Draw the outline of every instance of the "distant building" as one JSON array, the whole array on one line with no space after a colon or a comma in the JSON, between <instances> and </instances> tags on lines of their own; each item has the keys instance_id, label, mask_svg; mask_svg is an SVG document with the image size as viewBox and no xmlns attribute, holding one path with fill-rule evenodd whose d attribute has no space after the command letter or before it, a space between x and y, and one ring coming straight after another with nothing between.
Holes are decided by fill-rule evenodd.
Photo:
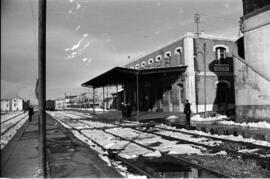
<instances>
[{"instance_id":1,"label":"distant building","mask_svg":"<svg viewBox=\"0 0 270 179\"><path fill-rule=\"evenodd\" d=\"M14 98L12 99L11 100L11 111L16 111L23 110L23 99L18 98Z\"/></svg>"},{"instance_id":2,"label":"distant building","mask_svg":"<svg viewBox=\"0 0 270 179\"><path fill-rule=\"evenodd\" d=\"M30 100L25 100L27 101L23 100L23 109L25 110L29 109L30 105Z\"/></svg>"},{"instance_id":3,"label":"distant building","mask_svg":"<svg viewBox=\"0 0 270 179\"><path fill-rule=\"evenodd\" d=\"M270 76L270 0L243 0L243 13L242 22L243 24L241 29L244 35L244 54L242 58L254 68L259 69L262 75L260 75L254 71L246 65L239 61L235 61L235 72L236 80L235 84L236 92L236 110L237 120L242 121L248 121L265 120L270 122L270 82L266 80L263 76Z\"/></svg>"},{"instance_id":4,"label":"distant building","mask_svg":"<svg viewBox=\"0 0 270 179\"><path fill-rule=\"evenodd\" d=\"M216 111L222 113L233 113L235 105L234 88L234 71L232 53L235 39L231 39L222 37L217 37L205 34L201 34L199 38L199 43L197 43L197 35L193 33L188 33L175 40L156 49L150 51L138 57L130 63L125 66L125 68L120 67L116 67L82 84L82 86L89 86L96 88L115 84L123 86L123 96L120 100L132 106L133 110L148 111L183 112L184 108L184 100L187 99L191 102L191 109L193 113L204 112L204 69L206 70L206 103L207 111ZM206 62L206 68L204 68L204 57L203 49L204 43L206 48L205 58Z\"/></svg>"},{"instance_id":5,"label":"distant building","mask_svg":"<svg viewBox=\"0 0 270 179\"><path fill-rule=\"evenodd\" d=\"M55 109L58 110L63 110L65 107L64 103L64 99L56 99L55 102Z\"/></svg>"},{"instance_id":6,"label":"distant building","mask_svg":"<svg viewBox=\"0 0 270 179\"><path fill-rule=\"evenodd\" d=\"M73 100L78 96L74 95L70 95L70 96L65 95L64 102L64 106L65 108L69 108L72 107L73 103Z\"/></svg>"},{"instance_id":7,"label":"distant building","mask_svg":"<svg viewBox=\"0 0 270 179\"><path fill-rule=\"evenodd\" d=\"M1 112L7 112L11 110L11 105L10 100L5 99L1 99Z\"/></svg>"}]
</instances>

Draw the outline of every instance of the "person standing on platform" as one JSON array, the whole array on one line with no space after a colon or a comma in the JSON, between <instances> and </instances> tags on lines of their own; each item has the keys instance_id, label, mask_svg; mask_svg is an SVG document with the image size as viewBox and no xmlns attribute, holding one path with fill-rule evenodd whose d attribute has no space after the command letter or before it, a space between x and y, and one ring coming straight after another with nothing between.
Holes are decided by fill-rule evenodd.
<instances>
[{"instance_id":1,"label":"person standing on platform","mask_svg":"<svg viewBox=\"0 0 270 179\"><path fill-rule=\"evenodd\" d=\"M121 105L122 118L125 118L126 116L126 106L124 102L122 102Z\"/></svg>"},{"instance_id":2,"label":"person standing on platform","mask_svg":"<svg viewBox=\"0 0 270 179\"><path fill-rule=\"evenodd\" d=\"M185 100L185 103L184 112L186 115L186 124L188 130L190 127L190 117L191 113L190 104L188 100Z\"/></svg>"},{"instance_id":3,"label":"person standing on platform","mask_svg":"<svg viewBox=\"0 0 270 179\"><path fill-rule=\"evenodd\" d=\"M131 107L129 103L127 103L127 117L131 117Z\"/></svg>"},{"instance_id":4,"label":"person standing on platform","mask_svg":"<svg viewBox=\"0 0 270 179\"><path fill-rule=\"evenodd\" d=\"M34 113L33 108L31 105L28 110L29 120L30 123L32 121L32 117L33 113Z\"/></svg>"}]
</instances>

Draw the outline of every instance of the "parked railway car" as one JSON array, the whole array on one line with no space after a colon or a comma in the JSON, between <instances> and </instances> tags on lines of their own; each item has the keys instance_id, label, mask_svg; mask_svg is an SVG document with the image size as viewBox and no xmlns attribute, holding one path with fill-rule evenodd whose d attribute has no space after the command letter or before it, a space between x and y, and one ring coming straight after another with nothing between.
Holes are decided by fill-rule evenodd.
<instances>
[{"instance_id":1,"label":"parked railway car","mask_svg":"<svg viewBox=\"0 0 270 179\"><path fill-rule=\"evenodd\" d=\"M55 109L55 100L47 100L46 103L46 110L54 111Z\"/></svg>"}]
</instances>

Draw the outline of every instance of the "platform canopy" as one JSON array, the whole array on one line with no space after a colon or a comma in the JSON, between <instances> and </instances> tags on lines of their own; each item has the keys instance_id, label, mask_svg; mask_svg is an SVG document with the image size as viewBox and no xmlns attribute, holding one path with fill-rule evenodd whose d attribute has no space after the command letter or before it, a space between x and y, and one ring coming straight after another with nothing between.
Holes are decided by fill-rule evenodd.
<instances>
[{"instance_id":1,"label":"platform canopy","mask_svg":"<svg viewBox=\"0 0 270 179\"><path fill-rule=\"evenodd\" d=\"M121 67L115 67L96 77L82 84L83 87L91 87L96 88L111 85L116 85L128 83L136 81L136 77L139 77L140 79L144 79L156 77L157 78L161 77L165 75L173 74L177 74L185 71L187 67L188 66L179 66L175 67L158 68L142 69L133 69Z\"/></svg>"}]
</instances>

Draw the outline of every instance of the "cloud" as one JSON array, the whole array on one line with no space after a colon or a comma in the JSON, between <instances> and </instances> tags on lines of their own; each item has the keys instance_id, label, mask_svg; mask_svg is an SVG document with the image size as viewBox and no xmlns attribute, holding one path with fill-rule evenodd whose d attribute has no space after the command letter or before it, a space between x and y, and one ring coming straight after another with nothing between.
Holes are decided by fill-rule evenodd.
<instances>
[{"instance_id":1,"label":"cloud","mask_svg":"<svg viewBox=\"0 0 270 179\"><path fill-rule=\"evenodd\" d=\"M86 39L88 36L88 34L83 34L83 37L75 44L70 48L67 48L64 50L68 52L71 51L71 55L70 53L66 58L67 59L72 59L76 57L78 55L79 55L83 54L85 50L90 44L90 42L88 41L83 45L84 46L80 48L81 44L83 44Z\"/></svg>"},{"instance_id":2,"label":"cloud","mask_svg":"<svg viewBox=\"0 0 270 179\"><path fill-rule=\"evenodd\" d=\"M76 5L74 6L69 10L69 14L75 14L81 7L81 3L80 5L79 0L76 0ZM74 1L75 0L70 0L70 3L73 3Z\"/></svg>"},{"instance_id":3,"label":"cloud","mask_svg":"<svg viewBox=\"0 0 270 179\"><path fill-rule=\"evenodd\" d=\"M92 60L91 58L83 58L82 61L88 65Z\"/></svg>"}]
</instances>

